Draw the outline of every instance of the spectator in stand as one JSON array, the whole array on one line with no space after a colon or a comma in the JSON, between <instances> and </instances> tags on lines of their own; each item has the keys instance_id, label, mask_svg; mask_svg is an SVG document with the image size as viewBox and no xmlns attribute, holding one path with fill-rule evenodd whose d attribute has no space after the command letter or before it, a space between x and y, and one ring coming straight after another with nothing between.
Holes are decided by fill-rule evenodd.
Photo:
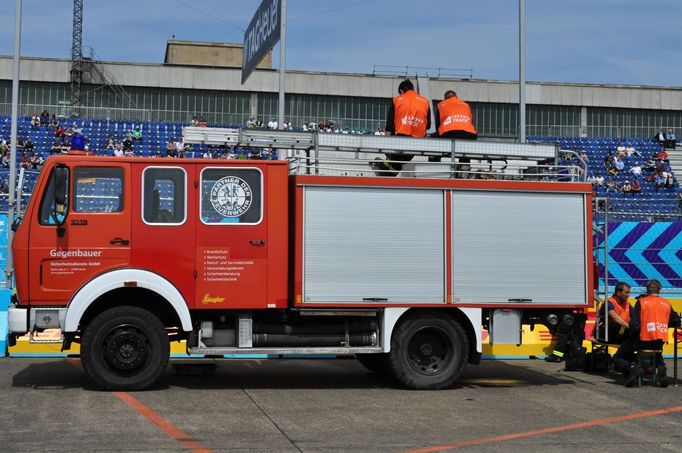
<instances>
[{"instance_id":1,"label":"spectator in stand","mask_svg":"<svg viewBox=\"0 0 682 453\"><path fill-rule=\"evenodd\" d=\"M605 157L604 160L604 167L608 170L612 167L613 161L613 154L609 151Z\"/></svg>"},{"instance_id":2,"label":"spectator in stand","mask_svg":"<svg viewBox=\"0 0 682 453\"><path fill-rule=\"evenodd\" d=\"M661 175L664 179L665 180L664 185L665 188L672 188L674 184L673 181L673 175L670 171L666 170Z\"/></svg>"},{"instance_id":3,"label":"spectator in stand","mask_svg":"<svg viewBox=\"0 0 682 453\"><path fill-rule=\"evenodd\" d=\"M267 126L269 130L270 129L274 130L278 129L278 122L277 120L273 118L271 121L269 121Z\"/></svg>"},{"instance_id":4,"label":"spectator in stand","mask_svg":"<svg viewBox=\"0 0 682 453\"><path fill-rule=\"evenodd\" d=\"M124 150L124 156L127 157L133 157L135 156L132 147L129 149Z\"/></svg>"},{"instance_id":5,"label":"spectator in stand","mask_svg":"<svg viewBox=\"0 0 682 453\"><path fill-rule=\"evenodd\" d=\"M631 193L633 197L638 193L642 192L641 191L641 186L638 179L636 178L635 178L631 186Z\"/></svg>"},{"instance_id":6,"label":"spectator in stand","mask_svg":"<svg viewBox=\"0 0 682 453\"><path fill-rule=\"evenodd\" d=\"M657 164L656 159L656 155L650 157L648 161L647 161L642 169L646 171L652 172L656 170L656 166Z\"/></svg>"},{"instance_id":7,"label":"spectator in stand","mask_svg":"<svg viewBox=\"0 0 682 453\"><path fill-rule=\"evenodd\" d=\"M17 143L16 145L18 149L24 149L25 141L24 137L21 135L19 135L17 139Z\"/></svg>"},{"instance_id":8,"label":"spectator in stand","mask_svg":"<svg viewBox=\"0 0 682 453\"><path fill-rule=\"evenodd\" d=\"M589 161L589 156L585 153L587 152L583 152L580 154L580 158L586 165Z\"/></svg>"},{"instance_id":9,"label":"spectator in stand","mask_svg":"<svg viewBox=\"0 0 682 453\"><path fill-rule=\"evenodd\" d=\"M606 184L606 191L607 195L612 192L616 192L616 185L614 181L612 176L609 176L608 180Z\"/></svg>"},{"instance_id":10,"label":"spectator in stand","mask_svg":"<svg viewBox=\"0 0 682 453\"><path fill-rule=\"evenodd\" d=\"M132 140L137 141L141 141L142 139L142 133L140 127L141 126L137 126L133 129L132 134Z\"/></svg>"},{"instance_id":11,"label":"spectator in stand","mask_svg":"<svg viewBox=\"0 0 682 453\"><path fill-rule=\"evenodd\" d=\"M631 143L628 143L626 148L625 149L628 158L629 157L636 156L640 156L641 158L641 154L636 150Z\"/></svg>"},{"instance_id":12,"label":"spectator in stand","mask_svg":"<svg viewBox=\"0 0 682 453\"><path fill-rule=\"evenodd\" d=\"M182 141L182 138L178 138L174 143L174 145L177 157L178 156L180 156L180 153L183 152L184 148Z\"/></svg>"},{"instance_id":13,"label":"spectator in stand","mask_svg":"<svg viewBox=\"0 0 682 453\"><path fill-rule=\"evenodd\" d=\"M667 173L666 171L662 171L660 172L656 172L654 175L654 187L656 192L658 192L660 188L666 187L665 186L667 178Z\"/></svg>"},{"instance_id":14,"label":"spectator in stand","mask_svg":"<svg viewBox=\"0 0 682 453\"><path fill-rule=\"evenodd\" d=\"M34 144L30 138L31 137L29 137L24 144L24 150L31 153L33 152L35 147Z\"/></svg>"},{"instance_id":15,"label":"spectator in stand","mask_svg":"<svg viewBox=\"0 0 682 453\"><path fill-rule=\"evenodd\" d=\"M632 190L632 187L629 181L630 180L626 180L622 188L622 191L625 196L627 196L627 194L630 194Z\"/></svg>"},{"instance_id":16,"label":"spectator in stand","mask_svg":"<svg viewBox=\"0 0 682 453\"><path fill-rule=\"evenodd\" d=\"M124 153L127 151L132 151L133 149L133 141L131 136L129 134L123 141L123 147Z\"/></svg>"},{"instance_id":17,"label":"spectator in stand","mask_svg":"<svg viewBox=\"0 0 682 453\"><path fill-rule=\"evenodd\" d=\"M116 145L116 141L113 135L111 134L109 134L107 138L106 146L105 149L115 149Z\"/></svg>"},{"instance_id":18,"label":"spectator in stand","mask_svg":"<svg viewBox=\"0 0 682 453\"><path fill-rule=\"evenodd\" d=\"M190 126L193 127L198 127L199 123L197 117L192 117L191 121L190 122Z\"/></svg>"},{"instance_id":19,"label":"spectator in stand","mask_svg":"<svg viewBox=\"0 0 682 453\"><path fill-rule=\"evenodd\" d=\"M2 158L2 167L7 168L9 168L10 160L10 155L9 153L5 153Z\"/></svg>"},{"instance_id":20,"label":"spectator in stand","mask_svg":"<svg viewBox=\"0 0 682 453\"><path fill-rule=\"evenodd\" d=\"M619 158L624 157L627 155L626 148L622 142L621 142L616 149L616 156Z\"/></svg>"},{"instance_id":21,"label":"spectator in stand","mask_svg":"<svg viewBox=\"0 0 682 453\"><path fill-rule=\"evenodd\" d=\"M668 155L667 150L666 152L665 148L661 148L660 152L657 154L657 158L664 161L667 161L669 156Z\"/></svg>"},{"instance_id":22,"label":"spectator in stand","mask_svg":"<svg viewBox=\"0 0 682 453\"><path fill-rule=\"evenodd\" d=\"M65 131L58 122L54 130L54 132L55 136L60 138L66 136L66 131Z\"/></svg>"},{"instance_id":23,"label":"spectator in stand","mask_svg":"<svg viewBox=\"0 0 682 453\"><path fill-rule=\"evenodd\" d=\"M34 112L31 118L30 124L33 129L39 129L41 126L41 121L40 117L37 112Z\"/></svg>"},{"instance_id":24,"label":"spectator in stand","mask_svg":"<svg viewBox=\"0 0 682 453\"><path fill-rule=\"evenodd\" d=\"M53 114L51 117L49 125L51 128L55 129L59 126L59 122L56 116L56 115Z\"/></svg>"},{"instance_id":25,"label":"spectator in stand","mask_svg":"<svg viewBox=\"0 0 682 453\"><path fill-rule=\"evenodd\" d=\"M29 154L24 152L22 155L20 162L20 167L26 170L29 170L31 166L31 160Z\"/></svg>"},{"instance_id":26,"label":"spectator in stand","mask_svg":"<svg viewBox=\"0 0 682 453\"><path fill-rule=\"evenodd\" d=\"M604 176L602 175L598 175L594 177L594 181L596 185L601 186L603 186L605 181Z\"/></svg>"},{"instance_id":27,"label":"spectator in stand","mask_svg":"<svg viewBox=\"0 0 682 453\"><path fill-rule=\"evenodd\" d=\"M41 114L40 116L41 124L43 127L47 127L49 125L50 117L49 113L46 108Z\"/></svg>"},{"instance_id":28,"label":"spectator in stand","mask_svg":"<svg viewBox=\"0 0 682 453\"><path fill-rule=\"evenodd\" d=\"M67 132L67 135L71 136L77 134L82 134L82 127L80 126L75 122L74 122Z\"/></svg>"},{"instance_id":29,"label":"spectator in stand","mask_svg":"<svg viewBox=\"0 0 682 453\"><path fill-rule=\"evenodd\" d=\"M52 145L50 149L50 154L54 154L61 153L62 150L61 146L61 142L59 138L54 138Z\"/></svg>"},{"instance_id":30,"label":"spectator in stand","mask_svg":"<svg viewBox=\"0 0 682 453\"><path fill-rule=\"evenodd\" d=\"M663 128L662 127L654 137L654 141L658 142L662 147L665 146L666 140L667 139Z\"/></svg>"},{"instance_id":31,"label":"spectator in stand","mask_svg":"<svg viewBox=\"0 0 682 453\"><path fill-rule=\"evenodd\" d=\"M640 176L642 172L642 170L641 166L637 163L636 163L627 171L630 173L636 178Z\"/></svg>"},{"instance_id":32,"label":"spectator in stand","mask_svg":"<svg viewBox=\"0 0 682 453\"><path fill-rule=\"evenodd\" d=\"M666 148L670 149L674 149L676 146L676 137L672 129L669 129L666 138L667 138L666 147Z\"/></svg>"},{"instance_id":33,"label":"spectator in stand","mask_svg":"<svg viewBox=\"0 0 682 453\"><path fill-rule=\"evenodd\" d=\"M246 128L247 128L251 129L256 127L256 122L257 124L256 117L254 116L250 116L248 120L246 122Z\"/></svg>"},{"instance_id":34,"label":"spectator in stand","mask_svg":"<svg viewBox=\"0 0 682 453\"><path fill-rule=\"evenodd\" d=\"M37 171L38 171L43 168L42 167L44 163L44 159L40 153L35 153L32 157L30 162L31 164L31 169Z\"/></svg>"},{"instance_id":35,"label":"spectator in stand","mask_svg":"<svg viewBox=\"0 0 682 453\"><path fill-rule=\"evenodd\" d=\"M258 117L256 123L256 128L262 128L264 123L261 117Z\"/></svg>"},{"instance_id":36,"label":"spectator in stand","mask_svg":"<svg viewBox=\"0 0 682 453\"><path fill-rule=\"evenodd\" d=\"M200 117L198 123L198 127L207 127L208 125L204 118L202 117Z\"/></svg>"},{"instance_id":37,"label":"spectator in stand","mask_svg":"<svg viewBox=\"0 0 682 453\"><path fill-rule=\"evenodd\" d=\"M625 166L623 158L616 158L614 164L615 169L619 172L624 170Z\"/></svg>"},{"instance_id":38,"label":"spectator in stand","mask_svg":"<svg viewBox=\"0 0 682 453\"><path fill-rule=\"evenodd\" d=\"M120 142L115 144L115 149L114 147L113 155L116 157L122 157L124 156L124 152L122 144Z\"/></svg>"}]
</instances>

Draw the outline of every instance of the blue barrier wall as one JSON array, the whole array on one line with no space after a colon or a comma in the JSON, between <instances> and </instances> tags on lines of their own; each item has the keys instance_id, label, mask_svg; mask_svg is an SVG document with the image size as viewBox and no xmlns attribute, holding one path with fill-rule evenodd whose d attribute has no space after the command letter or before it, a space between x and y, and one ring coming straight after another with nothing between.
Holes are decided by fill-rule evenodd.
<instances>
[{"instance_id":1,"label":"blue barrier wall","mask_svg":"<svg viewBox=\"0 0 682 453\"><path fill-rule=\"evenodd\" d=\"M682 222L618 222L608 224L608 244L609 248L608 277L609 286L613 286L619 281L623 281L637 288L645 287L648 279L659 279L665 289L682 290ZM596 249L604 245L604 234L598 234L595 238L595 247L599 265L599 274L602 286L604 281L604 251Z\"/></svg>"}]
</instances>

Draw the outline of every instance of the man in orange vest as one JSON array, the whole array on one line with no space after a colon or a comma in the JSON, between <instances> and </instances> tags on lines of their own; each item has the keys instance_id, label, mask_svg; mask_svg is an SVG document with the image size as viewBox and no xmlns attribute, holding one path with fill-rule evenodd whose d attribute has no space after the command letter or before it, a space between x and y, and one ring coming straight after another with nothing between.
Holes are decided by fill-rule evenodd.
<instances>
[{"instance_id":1,"label":"man in orange vest","mask_svg":"<svg viewBox=\"0 0 682 453\"><path fill-rule=\"evenodd\" d=\"M444 93L444 100L437 104L438 114L436 121L436 125L439 137L462 139L468 139L477 140L477 132L473 124L473 119L470 107L466 102L458 98L454 91L449 90Z\"/></svg>"},{"instance_id":2,"label":"man in orange vest","mask_svg":"<svg viewBox=\"0 0 682 453\"><path fill-rule=\"evenodd\" d=\"M631 317L630 314L631 307L628 301L630 294L631 287L627 283L619 282L615 288L614 295L607 300L608 322L607 320L608 338L608 343L615 344L622 344L629 336L629 325ZM604 308L602 304L597 313L600 320L598 325L597 338L603 341L605 337L603 316Z\"/></svg>"},{"instance_id":3,"label":"man in orange vest","mask_svg":"<svg viewBox=\"0 0 682 453\"><path fill-rule=\"evenodd\" d=\"M387 135L418 137L425 137L427 131L431 126L431 120L430 101L415 92L413 83L407 79L401 82L398 89L399 95L394 97L388 111L385 129ZM381 170L378 174L382 176L396 176L402 169L403 163L411 160L413 156L409 154L390 154L385 161L374 162L370 165L376 170Z\"/></svg>"},{"instance_id":4,"label":"man in orange vest","mask_svg":"<svg viewBox=\"0 0 682 453\"><path fill-rule=\"evenodd\" d=\"M438 136L444 138L477 140L477 132L473 124L473 118L470 107L466 102L458 98L455 91L449 90L444 93L444 100L438 103L437 107L438 113L436 117L436 125ZM458 178L467 179L472 176L470 162L470 158L461 156L458 160L458 167L460 171L457 175ZM440 160L439 158L430 158L429 162L436 162Z\"/></svg>"},{"instance_id":5,"label":"man in orange vest","mask_svg":"<svg viewBox=\"0 0 682 453\"><path fill-rule=\"evenodd\" d=\"M619 348L613 358L614 368L627 376L625 385L631 387L636 383L637 379L644 374L644 370L635 363L635 351L643 349L656 350L662 350L663 344L668 342L668 327L680 327L680 317L672 308L670 302L664 298L660 297L662 286L658 280L652 279L647 284L647 293L639 299L631 311L630 330L630 336ZM668 387L666 366L659 353L656 360L659 382L662 387Z\"/></svg>"}]
</instances>

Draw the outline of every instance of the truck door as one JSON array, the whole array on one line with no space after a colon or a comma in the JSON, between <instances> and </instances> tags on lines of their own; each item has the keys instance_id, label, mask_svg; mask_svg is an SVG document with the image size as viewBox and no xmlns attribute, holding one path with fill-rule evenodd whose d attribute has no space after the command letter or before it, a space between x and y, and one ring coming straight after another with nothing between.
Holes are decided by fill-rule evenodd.
<instances>
[{"instance_id":1,"label":"truck door","mask_svg":"<svg viewBox=\"0 0 682 453\"><path fill-rule=\"evenodd\" d=\"M130 169L128 164L100 163L82 164L72 162L59 166L66 171L66 201L64 208L54 209L57 167L52 167L50 179L42 196L38 212L31 221L29 263L30 299L37 305L62 304L69 300L80 287L96 276L112 269L127 267L130 263L130 232L131 226Z\"/></svg>"},{"instance_id":2,"label":"truck door","mask_svg":"<svg viewBox=\"0 0 682 453\"><path fill-rule=\"evenodd\" d=\"M196 203L188 203L188 199L195 194L196 190L193 186L195 180L194 165L175 166L164 160L163 165L152 165L133 162L133 193L142 195L133 197L133 209L132 230L134 245L132 259L133 267L148 270L157 274L169 281L178 289L189 304L194 300L195 280L194 275Z\"/></svg>"},{"instance_id":3,"label":"truck door","mask_svg":"<svg viewBox=\"0 0 682 453\"><path fill-rule=\"evenodd\" d=\"M197 216L196 251L197 280L196 285L196 307L209 309L216 308L266 308L268 251L267 220L264 210L264 182L263 171L256 166L235 166L206 167L201 170L199 176L199 216Z\"/></svg>"}]
</instances>

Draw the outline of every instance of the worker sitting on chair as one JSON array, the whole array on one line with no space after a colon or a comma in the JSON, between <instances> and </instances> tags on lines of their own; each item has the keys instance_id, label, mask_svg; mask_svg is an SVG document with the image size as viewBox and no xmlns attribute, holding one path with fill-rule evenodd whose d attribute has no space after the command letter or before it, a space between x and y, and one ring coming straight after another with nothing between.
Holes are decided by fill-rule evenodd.
<instances>
[{"instance_id":1,"label":"worker sitting on chair","mask_svg":"<svg viewBox=\"0 0 682 453\"><path fill-rule=\"evenodd\" d=\"M598 310L597 340L612 344L621 344L628 338L629 334L630 313L631 307L628 301L630 294L631 286L626 283L620 282L616 285L613 296L607 300L608 320L607 324L608 334L608 341L604 332L604 307L603 303Z\"/></svg>"},{"instance_id":2,"label":"worker sitting on chair","mask_svg":"<svg viewBox=\"0 0 682 453\"><path fill-rule=\"evenodd\" d=\"M644 371L635 361L635 351L640 350L652 350L661 351L664 343L668 343L668 327L680 327L680 317L672 308L670 302L666 299L659 296L662 286L658 280L652 279L647 284L647 294L640 297L631 312L630 329L630 335L620 347L613 358L614 368L626 375L625 385L629 387L634 386L639 378L644 375ZM656 355L655 365L657 369L658 379L661 387L668 387L668 382L666 376L666 366L659 351Z\"/></svg>"}]
</instances>

